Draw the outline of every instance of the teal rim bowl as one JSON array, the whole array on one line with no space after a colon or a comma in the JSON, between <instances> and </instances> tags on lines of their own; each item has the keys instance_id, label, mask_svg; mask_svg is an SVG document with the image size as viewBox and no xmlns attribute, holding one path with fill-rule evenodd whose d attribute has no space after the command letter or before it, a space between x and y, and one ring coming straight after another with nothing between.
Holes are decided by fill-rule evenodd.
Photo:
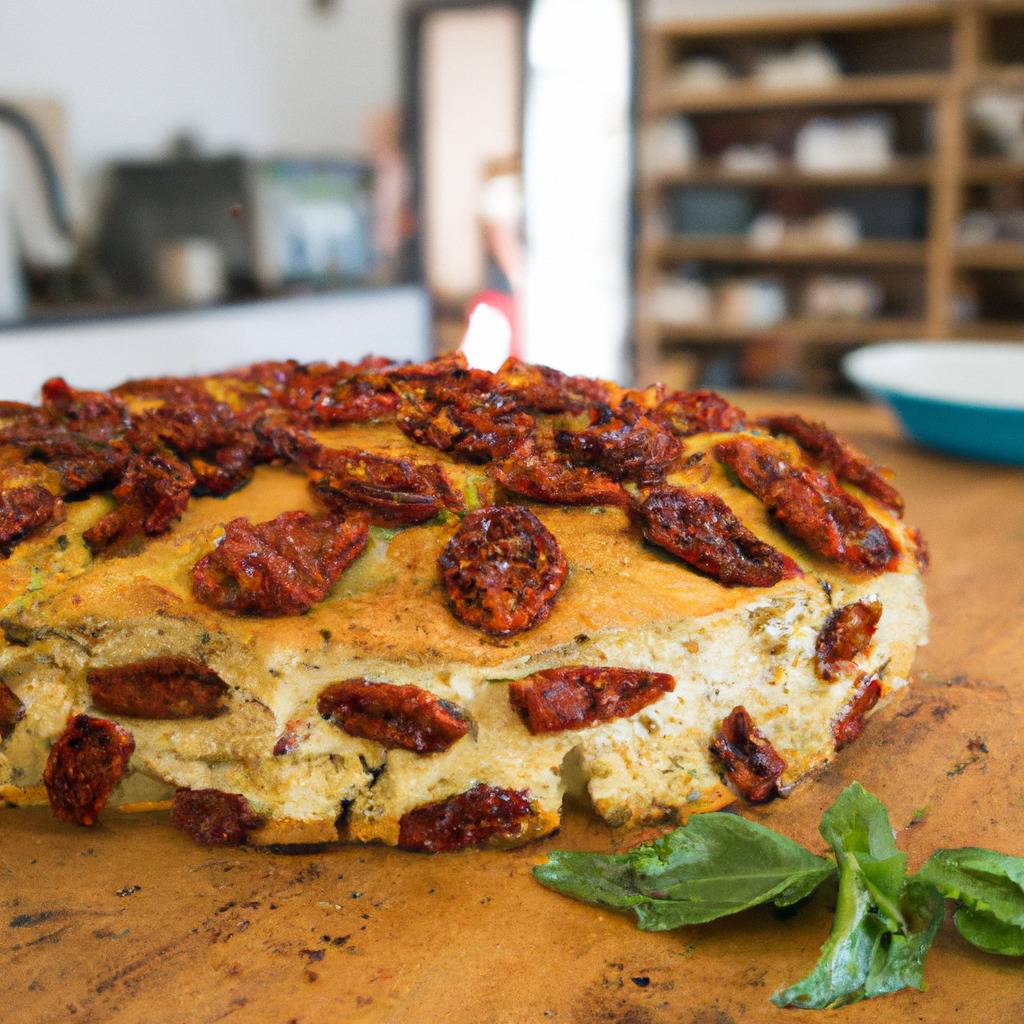
<instances>
[{"instance_id":1,"label":"teal rim bowl","mask_svg":"<svg viewBox=\"0 0 1024 1024\"><path fill-rule=\"evenodd\" d=\"M844 372L855 385L889 403L909 436L924 445L959 456L1024 466L1024 345L1011 342L967 342L897 342L865 347L847 355L842 362Z\"/></svg>"}]
</instances>

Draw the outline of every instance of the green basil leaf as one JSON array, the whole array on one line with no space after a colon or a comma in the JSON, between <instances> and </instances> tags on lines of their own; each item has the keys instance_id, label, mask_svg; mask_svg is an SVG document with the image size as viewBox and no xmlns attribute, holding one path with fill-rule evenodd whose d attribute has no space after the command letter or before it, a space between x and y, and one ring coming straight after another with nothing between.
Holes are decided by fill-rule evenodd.
<instances>
[{"instance_id":1,"label":"green basil leaf","mask_svg":"<svg viewBox=\"0 0 1024 1024\"><path fill-rule=\"evenodd\" d=\"M923 963L942 920L943 906L941 895L928 883L905 881L905 856L898 851L884 805L856 783L846 789L824 815L819 829L836 854L840 872L837 905L832 928L815 967L805 979L771 996L775 1005L819 1009L836 1007L908 987L924 988Z\"/></svg>"},{"instance_id":2,"label":"green basil leaf","mask_svg":"<svg viewBox=\"0 0 1024 1024\"><path fill-rule=\"evenodd\" d=\"M823 816L819 828L820 833L833 849L839 862L845 852L853 853L868 883L886 906L898 900L905 878L906 856L897 847L888 814L884 805L856 782L843 791Z\"/></svg>"},{"instance_id":3,"label":"green basil leaf","mask_svg":"<svg viewBox=\"0 0 1024 1024\"><path fill-rule=\"evenodd\" d=\"M1024 858L1004 854L981 848L939 849L929 859L915 877L936 887L946 898L957 901L962 905L957 911L954 920L961 935L971 943L988 952L1016 956L1024 955Z\"/></svg>"},{"instance_id":4,"label":"green basil leaf","mask_svg":"<svg viewBox=\"0 0 1024 1024\"><path fill-rule=\"evenodd\" d=\"M769 901L782 908L802 899L836 871L832 862L814 855L785 836L734 814L711 813L694 816L686 825L661 838L623 854L611 855L553 851L547 863L534 867L534 876L544 885L575 898L614 910L634 910L639 927L648 930L663 930L710 921Z\"/></svg>"},{"instance_id":5,"label":"green basil leaf","mask_svg":"<svg viewBox=\"0 0 1024 1024\"><path fill-rule=\"evenodd\" d=\"M970 943L986 952L1010 956L1024 956L1024 929L1014 925L1005 923L992 915L982 911L971 910L961 906L954 915L954 921L959 932Z\"/></svg>"}]
</instances>

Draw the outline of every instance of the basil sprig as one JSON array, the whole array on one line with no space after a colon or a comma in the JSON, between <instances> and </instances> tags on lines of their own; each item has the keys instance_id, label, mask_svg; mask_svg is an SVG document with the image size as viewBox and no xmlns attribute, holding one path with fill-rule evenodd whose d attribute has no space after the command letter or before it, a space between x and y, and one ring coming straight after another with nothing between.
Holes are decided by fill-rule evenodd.
<instances>
[{"instance_id":1,"label":"basil sprig","mask_svg":"<svg viewBox=\"0 0 1024 1024\"><path fill-rule=\"evenodd\" d=\"M887 811L879 801L856 783L847 788L823 816L819 829L835 854L839 869L838 899L832 929L814 969L805 979L771 996L775 1005L818 1009L831 1008L910 987L924 989L923 963L943 917L942 897L928 885L906 879L906 856L897 849Z\"/></svg>"},{"instance_id":2,"label":"basil sprig","mask_svg":"<svg viewBox=\"0 0 1024 1024\"><path fill-rule=\"evenodd\" d=\"M772 995L775 1005L815 1009L836 1007L909 987L924 989L924 961L943 918L943 897L959 902L954 921L965 939L987 952L1024 956L1024 859L977 848L937 851L916 875L907 878L905 855L896 846L889 816L880 801L854 782L824 814L819 828L835 859L819 857L777 832L730 813L704 813L656 841L616 855L554 850L532 873L542 884L573 898L609 909L632 912L643 930L662 930L703 923L769 902L781 908L798 902L838 873L837 908L830 933L813 970L802 980Z\"/></svg>"},{"instance_id":3,"label":"basil sprig","mask_svg":"<svg viewBox=\"0 0 1024 1024\"><path fill-rule=\"evenodd\" d=\"M1004 955L1024 956L1024 858L1005 855L981 848L937 850L914 877L932 885L945 897L960 904L954 915L955 926L965 939L986 952Z\"/></svg>"},{"instance_id":4,"label":"basil sprig","mask_svg":"<svg viewBox=\"0 0 1024 1024\"><path fill-rule=\"evenodd\" d=\"M707 922L769 901L782 908L803 899L836 870L833 862L814 855L791 839L753 822L731 814L711 813L692 817L688 824L657 840L623 854L611 855L554 851L546 864L534 868L534 876L544 885L581 900L616 910L633 910L640 929L661 930Z\"/></svg>"}]
</instances>

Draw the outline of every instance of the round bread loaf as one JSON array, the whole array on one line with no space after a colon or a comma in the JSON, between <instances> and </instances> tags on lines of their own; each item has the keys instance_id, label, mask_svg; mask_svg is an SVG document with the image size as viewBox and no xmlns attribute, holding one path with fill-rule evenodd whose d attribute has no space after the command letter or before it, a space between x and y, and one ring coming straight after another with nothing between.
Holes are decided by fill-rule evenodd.
<instances>
[{"instance_id":1,"label":"round bread loaf","mask_svg":"<svg viewBox=\"0 0 1024 1024\"><path fill-rule=\"evenodd\" d=\"M458 356L422 365L266 363L213 377L133 382L108 393L82 392L50 380L39 407L0 404L0 795L17 802L47 800L62 819L89 825L107 808L173 800L172 820L200 842L303 843L352 839L426 850L516 844L556 829L566 793L586 795L597 814L616 826L672 820L742 799L763 801L785 791L857 737L870 710L903 686L928 624L921 575L927 556L885 474L826 428L791 415L755 420L712 393L633 390L511 361L496 374L469 369Z\"/></svg>"}]
</instances>

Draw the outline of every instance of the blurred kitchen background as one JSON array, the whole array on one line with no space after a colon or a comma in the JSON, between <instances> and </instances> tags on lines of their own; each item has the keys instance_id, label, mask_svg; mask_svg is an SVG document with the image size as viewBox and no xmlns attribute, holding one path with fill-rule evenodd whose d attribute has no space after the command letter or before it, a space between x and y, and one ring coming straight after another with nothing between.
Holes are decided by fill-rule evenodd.
<instances>
[{"instance_id":1,"label":"blurred kitchen background","mask_svg":"<svg viewBox=\"0 0 1024 1024\"><path fill-rule=\"evenodd\" d=\"M30 0L0 0L0 343L33 341L42 363L70 338L93 355L74 384L103 384L131 374L202 369L268 356L356 358L370 351L412 359L463 346L475 364L495 368L509 352L573 372L690 385L841 391L840 357L865 342L894 339L1024 339L1024 0L647 0ZM39 379L63 367L40 365Z\"/></svg>"}]
</instances>

